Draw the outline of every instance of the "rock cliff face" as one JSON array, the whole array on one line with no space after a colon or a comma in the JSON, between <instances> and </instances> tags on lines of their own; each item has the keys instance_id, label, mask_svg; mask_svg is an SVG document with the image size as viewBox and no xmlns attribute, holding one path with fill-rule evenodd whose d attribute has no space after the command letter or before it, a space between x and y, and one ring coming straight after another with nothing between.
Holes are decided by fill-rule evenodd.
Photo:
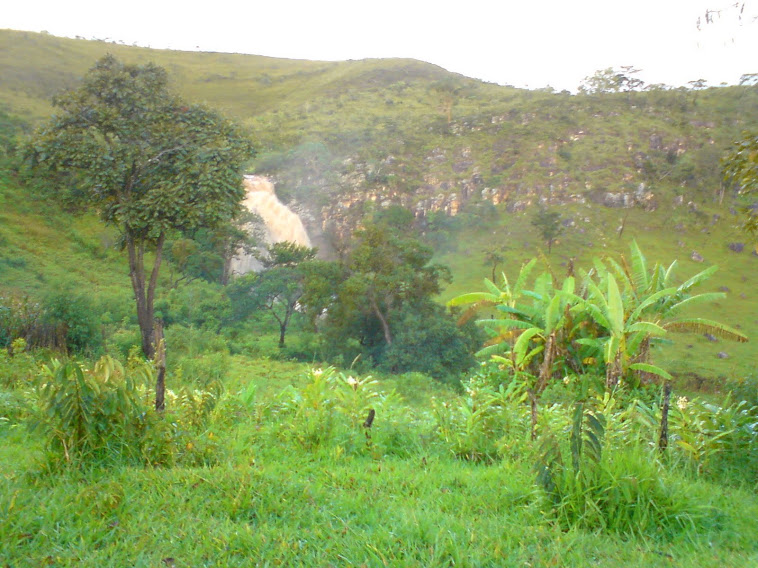
<instances>
[{"instance_id":1,"label":"rock cliff face","mask_svg":"<svg viewBox=\"0 0 758 568\"><path fill-rule=\"evenodd\" d=\"M309 232L317 231L343 239L373 210L397 204L412 211L422 227L435 214L455 216L472 208L493 205L507 212L520 212L537 204L555 208L570 204L591 204L611 208L639 208L649 211L670 204L711 202L721 179L719 161L745 119L738 114L713 113L700 103L696 107L685 93L665 92L607 98L533 94L492 104L493 112L469 109L468 114L456 117L457 106L452 121L407 113L408 123L388 116L402 106L396 102L380 111L389 113L354 135L355 145L340 144L340 136L318 152L296 154L301 162L312 166L294 175L295 161L279 162L269 174L289 180L281 185L301 203ZM511 108L505 112L493 111L499 105ZM484 107L491 103L478 99Z\"/></svg>"}]
</instances>

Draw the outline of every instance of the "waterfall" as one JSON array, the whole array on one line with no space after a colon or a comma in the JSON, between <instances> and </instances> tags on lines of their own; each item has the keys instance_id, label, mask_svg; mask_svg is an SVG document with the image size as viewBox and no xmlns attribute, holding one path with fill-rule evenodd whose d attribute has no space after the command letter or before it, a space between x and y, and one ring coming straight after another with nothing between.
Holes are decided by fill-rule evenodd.
<instances>
[{"instance_id":1,"label":"waterfall","mask_svg":"<svg viewBox=\"0 0 758 568\"><path fill-rule=\"evenodd\" d=\"M282 203L281 203L275 193L274 186L266 177L245 174L243 184L246 190L246 195L243 204L247 209L261 217L264 222L266 231L264 237L268 244L289 241L299 245L311 247L311 242L299 216ZM233 259L231 265L231 274L242 274L252 271L259 271L262 265L254 256L243 253Z\"/></svg>"}]
</instances>

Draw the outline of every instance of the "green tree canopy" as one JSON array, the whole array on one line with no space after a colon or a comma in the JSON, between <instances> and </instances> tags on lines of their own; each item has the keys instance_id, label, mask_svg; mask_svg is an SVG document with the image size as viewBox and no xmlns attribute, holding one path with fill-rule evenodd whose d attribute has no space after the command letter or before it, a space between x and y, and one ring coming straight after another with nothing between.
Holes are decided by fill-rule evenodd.
<instances>
[{"instance_id":1,"label":"green tree canopy","mask_svg":"<svg viewBox=\"0 0 758 568\"><path fill-rule=\"evenodd\" d=\"M172 230L188 230L216 226L236 215L244 195L241 179L243 165L254 153L251 143L239 127L207 108L187 103L169 90L167 71L153 64L128 65L109 55L99 60L85 76L80 86L55 98L53 102L58 112L37 132L25 155L37 171L70 182L69 186L86 205L98 212L102 220L121 231L128 254L131 280L135 295L143 350L148 357L154 357L154 297L165 240ZM155 255L149 278L146 272L145 251L154 246Z\"/></svg>"},{"instance_id":2,"label":"green tree canopy","mask_svg":"<svg viewBox=\"0 0 758 568\"><path fill-rule=\"evenodd\" d=\"M247 318L255 311L266 311L279 325L279 348L285 347L286 333L293 316L297 310L303 311L315 330L316 320L327 308L332 301L340 272L336 263L314 259L318 249L303 246L288 242L272 244L261 256L265 269L258 274L250 273L234 280L228 288L227 293L231 301L235 320Z\"/></svg>"},{"instance_id":3,"label":"green tree canopy","mask_svg":"<svg viewBox=\"0 0 758 568\"><path fill-rule=\"evenodd\" d=\"M109 55L97 62L85 76L80 86L55 98L53 102L58 111L36 134L24 153L35 170L71 189L82 203L98 212L103 221L120 229L128 254L130 276L136 302L143 351L149 359L164 353L157 350L154 310L154 301L164 244L172 230L190 231L203 227L215 227L238 214L244 194L242 183L242 165L255 154L251 142L239 127L207 108L185 102L169 90L167 71L153 64L127 65ZM160 363L155 407L163 408L163 367ZM152 266L147 275L145 254L148 247L154 247Z\"/></svg>"},{"instance_id":4,"label":"green tree canopy","mask_svg":"<svg viewBox=\"0 0 758 568\"><path fill-rule=\"evenodd\" d=\"M736 185L740 194L745 195L755 194L758 190L758 133L750 134L746 133L742 140L738 141L730 154L725 157L723 164L726 181ZM744 226L746 231L754 237L758 234L758 217L752 207L744 207L743 211L745 218Z\"/></svg>"},{"instance_id":5,"label":"green tree canopy","mask_svg":"<svg viewBox=\"0 0 758 568\"><path fill-rule=\"evenodd\" d=\"M538 229L542 237L548 246L548 252L551 252L552 245L560 234L564 231L560 222L561 216L559 212L549 210L545 208L540 208L538 212L534 217L531 224Z\"/></svg>"}]
</instances>

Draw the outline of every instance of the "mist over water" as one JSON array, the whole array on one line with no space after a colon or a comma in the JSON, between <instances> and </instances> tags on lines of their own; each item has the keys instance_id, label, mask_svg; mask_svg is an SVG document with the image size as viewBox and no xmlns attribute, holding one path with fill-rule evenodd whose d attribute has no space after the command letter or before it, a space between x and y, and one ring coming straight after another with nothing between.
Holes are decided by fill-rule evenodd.
<instances>
[{"instance_id":1,"label":"mist over water","mask_svg":"<svg viewBox=\"0 0 758 568\"><path fill-rule=\"evenodd\" d=\"M243 184L247 192L243 204L246 208L261 217L265 225L265 239L268 244L272 244L287 241L303 246L311 247L311 241L299 216L280 201L276 195L273 184L266 177L251 175L245 175ZM253 255L242 254L232 260L231 268L232 274L242 274L252 271L259 271L262 265Z\"/></svg>"}]
</instances>

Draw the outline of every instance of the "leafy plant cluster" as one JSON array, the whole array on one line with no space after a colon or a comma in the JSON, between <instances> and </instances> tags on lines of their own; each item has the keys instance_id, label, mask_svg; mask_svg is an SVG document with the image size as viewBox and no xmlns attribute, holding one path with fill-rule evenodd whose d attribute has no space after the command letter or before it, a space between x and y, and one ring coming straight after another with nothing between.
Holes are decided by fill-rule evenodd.
<instances>
[{"instance_id":1,"label":"leafy plant cluster","mask_svg":"<svg viewBox=\"0 0 758 568\"><path fill-rule=\"evenodd\" d=\"M216 462L222 455L209 427L211 416L221 396L220 386L216 384L203 391L187 384L177 391L168 390L171 410L165 414L158 413L150 407L151 389L155 372L151 363L139 358L134 351L126 364L109 356L104 356L91 365L71 359L65 360L53 359L36 370L28 369L25 383L17 387L24 395L26 412L25 419L34 433L44 441L46 453L46 468L57 469L63 466L85 467L95 464L120 462L158 466L189 465L207 465Z\"/></svg>"},{"instance_id":2,"label":"leafy plant cluster","mask_svg":"<svg viewBox=\"0 0 758 568\"><path fill-rule=\"evenodd\" d=\"M758 439L758 408L727 399L721 405L676 397L670 413L670 448L660 453L655 444L665 409L656 394L641 395L624 383L612 392L603 392L603 376L596 391L577 389L574 382L556 381L551 391L564 391L565 402L544 406L538 418L536 439L532 439L531 384L526 375L516 375L490 362L468 380L461 395L437 392L430 405L412 406L373 377L349 374L330 367L311 367L302 378L273 395L263 395L263 380L245 380L238 391L223 390L216 383L198 389L189 370L173 378L182 387L167 392L167 410L161 415L151 407L154 368L135 354L125 364L106 356L92 366L74 361L55 361L43 366L37 382L33 379L36 366L28 363L29 377L6 393L23 393L22 398L0 397L4 426L25 423L33 425L33 436L44 442L48 472L106 463L123 463L167 467L215 466L225 460L241 464L261 459L282 460L302 456L333 461L368 459L380 465L393 458L426 464L428 460L448 460L492 468L493 474L509 464L529 464L534 488L523 495L523 505L537 509L544 520L567 530L584 529L594 532L670 539L681 533L713 526L720 514L686 486L688 477L724 483L753 483ZM21 401L27 407L22 415L16 408Z\"/></svg>"},{"instance_id":3,"label":"leafy plant cluster","mask_svg":"<svg viewBox=\"0 0 758 568\"><path fill-rule=\"evenodd\" d=\"M596 260L591 270L578 269L578 277L573 274L573 264L568 276L561 280L549 270L537 276L532 289L527 289L527 282L536 263L536 258L524 265L512 286L504 273L501 288L486 279L488 292L465 294L450 301L451 306L470 305L463 319L472 318L480 308L489 307L498 310L499 316L477 321L491 336L481 355L493 355L498 362L513 373L529 377L531 392L538 397L554 379L575 380L586 373L604 375L606 389L613 390L621 382L633 387L650 381L652 377L671 379L669 373L652 363L652 349L671 332L683 331L706 332L737 341L747 341L747 337L726 325L704 318L689 316L692 306L724 298L723 292L692 293L693 288L707 279L718 267L712 266L677 285L674 280L676 261L667 267L659 263L650 268L639 247L632 242L630 258Z\"/></svg>"},{"instance_id":4,"label":"leafy plant cluster","mask_svg":"<svg viewBox=\"0 0 758 568\"><path fill-rule=\"evenodd\" d=\"M60 283L43 295L40 301L19 293L10 293L0 296L0 348L9 348L14 340L21 338L25 341L25 348L51 348L73 353L88 354L100 352L102 345L102 320L91 296L81 291L76 291L71 284Z\"/></svg>"}]
</instances>

